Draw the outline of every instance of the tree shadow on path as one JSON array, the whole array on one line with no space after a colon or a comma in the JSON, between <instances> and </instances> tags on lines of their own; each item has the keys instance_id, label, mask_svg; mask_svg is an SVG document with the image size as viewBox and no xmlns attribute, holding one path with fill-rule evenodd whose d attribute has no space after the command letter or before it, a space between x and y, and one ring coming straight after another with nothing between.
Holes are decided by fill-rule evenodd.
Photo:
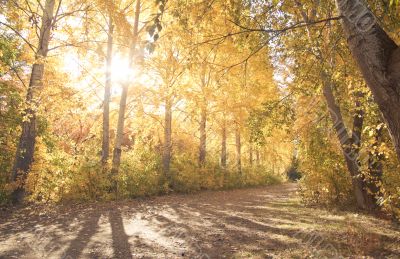
<instances>
[{"instance_id":1,"label":"tree shadow on path","mask_svg":"<svg viewBox=\"0 0 400 259\"><path fill-rule=\"evenodd\" d=\"M80 231L78 233L75 239L70 243L68 248L63 254L63 259L78 258L80 257L83 251L87 245L92 236L95 235L98 229L99 220L101 216L102 215L100 211L94 211L87 216L86 220L82 223L81 222L82 227Z\"/></svg>"},{"instance_id":2,"label":"tree shadow on path","mask_svg":"<svg viewBox=\"0 0 400 259\"><path fill-rule=\"evenodd\" d=\"M118 258L131 259L133 258L132 255L130 248L129 241L129 237L126 233L125 231L120 209L118 208L119 209L111 210L109 213L109 221L111 226L112 234L112 241L114 254L114 258Z\"/></svg>"}]
</instances>

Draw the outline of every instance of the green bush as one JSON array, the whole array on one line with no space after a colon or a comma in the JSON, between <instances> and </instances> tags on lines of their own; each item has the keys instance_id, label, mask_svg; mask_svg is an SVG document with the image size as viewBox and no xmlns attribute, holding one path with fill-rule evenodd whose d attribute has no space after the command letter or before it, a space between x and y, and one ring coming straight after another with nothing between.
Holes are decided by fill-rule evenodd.
<instances>
[{"instance_id":1,"label":"green bush","mask_svg":"<svg viewBox=\"0 0 400 259\"><path fill-rule=\"evenodd\" d=\"M348 204L354 200L351 191L351 178L344 163L343 154L336 144L334 139L329 139L324 136L324 132L319 128L315 128L313 132L308 133L313 134L313 138L308 142L304 142L300 150L299 165L298 169L301 171L303 176L300 181L300 194L303 200L307 204L323 204L327 205L338 204Z\"/></svg>"},{"instance_id":2,"label":"green bush","mask_svg":"<svg viewBox=\"0 0 400 259\"><path fill-rule=\"evenodd\" d=\"M116 179L117 183L117 193L113 192L112 184L111 165L109 164L105 167L101 164L96 140L88 141L85 146L80 149L78 155L72 155L67 151L58 147L56 138L47 137L37 137L35 160L28 178L26 187L30 194L29 200L39 202L57 202L98 200L125 199L164 194L169 192L188 193L204 190L213 190L238 188L273 184L283 181L280 177L274 175L264 167L244 167L240 174L235 168L222 169L217 163L207 163L203 167L199 167L195 158L186 153L174 155L171 164L171 178L167 180L163 173L161 157L158 152L138 146L132 150L124 150L122 157L122 163ZM8 200L7 194L0 193L0 199Z\"/></svg>"},{"instance_id":3,"label":"green bush","mask_svg":"<svg viewBox=\"0 0 400 259\"><path fill-rule=\"evenodd\" d=\"M155 195L166 192L166 187L163 182L161 170L161 158L156 153L144 150L136 150L127 152L124 154L118 179L118 191L122 198L123 197L132 198L137 197Z\"/></svg>"}]
</instances>

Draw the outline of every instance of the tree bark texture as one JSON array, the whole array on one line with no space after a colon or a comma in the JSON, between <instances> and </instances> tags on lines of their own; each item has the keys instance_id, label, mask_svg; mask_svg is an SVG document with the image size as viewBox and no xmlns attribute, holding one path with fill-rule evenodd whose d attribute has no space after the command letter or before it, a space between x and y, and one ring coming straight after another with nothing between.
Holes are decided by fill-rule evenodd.
<instances>
[{"instance_id":1,"label":"tree bark texture","mask_svg":"<svg viewBox=\"0 0 400 259\"><path fill-rule=\"evenodd\" d=\"M36 52L35 63L33 64L25 102L27 106L24 116L25 118L22 124L22 129L17 148L13 168L11 174L11 180L16 183L18 183L18 185L12 194L12 200L16 203L22 201L24 194L24 183L33 162L37 131L37 118L36 111L39 107L38 96L43 86L43 79L45 66L44 60L47 56L49 50L49 46L54 14L55 0L46 0L43 11L42 20L39 36L39 44Z\"/></svg>"}]
</instances>

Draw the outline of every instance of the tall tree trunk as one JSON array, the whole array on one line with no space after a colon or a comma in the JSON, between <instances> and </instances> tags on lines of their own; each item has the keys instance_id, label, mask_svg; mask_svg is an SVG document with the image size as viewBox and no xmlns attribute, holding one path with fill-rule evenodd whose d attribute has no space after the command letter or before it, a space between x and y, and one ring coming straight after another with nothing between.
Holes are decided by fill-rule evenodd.
<instances>
[{"instance_id":1,"label":"tall tree trunk","mask_svg":"<svg viewBox=\"0 0 400 259\"><path fill-rule=\"evenodd\" d=\"M323 93L333 124L339 142L344 156L347 168L351 176L353 189L357 204L361 208L368 206L364 196L363 185L359 177L359 170L358 153L353 152L352 140L345 126L342 116L340 108L335 100L332 89L332 83L331 79L327 73L321 70L320 75L323 82ZM306 23L313 21L315 17L310 17L308 13L304 9L299 1L295 0L295 4L299 7L301 15ZM319 60L325 60L320 50L319 49L313 53ZM310 42L312 42L310 31L308 25L307 27L308 37ZM359 119L352 124L357 124L364 121Z\"/></svg>"},{"instance_id":2,"label":"tall tree trunk","mask_svg":"<svg viewBox=\"0 0 400 259\"><path fill-rule=\"evenodd\" d=\"M256 152L256 165L259 166L260 164L260 152L259 147L257 147Z\"/></svg>"},{"instance_id":3,"label":"tall tree trunk","mask_svg":"<svg viewBox=\"0 0 400 259\"><path fill-rule=\"evenodd\" d=\"M102 156L101 160L104 165L109 157L109 150L110 146L109 141L109 111L111 91L111 75L112 77L111 70L113 50L113 29L114 27L111 15L111 13L109 17L108 30L107 52L106 63L106 77L104 97L103 108L103 125L102 148Z\"/></svg>"},{"instance_id":4,"label":"tall tree trunk","mask_svg":"<svg viewBox=\"0 0 400 259\"><path fill-rule=\"evenodd\" d=\"M118 174L121 161L122 147L122 145L124 130L125 115L126 105L128 91L128 87L126 84L123 88L120 101L119 109L119 113L117 125L117 131L113 153L112 168L111 172L113 177L116 177ZM113 178L113 188L115 192L117 187L116 185L117 181L117 180Z\"/></svg>"},{"instance_id":5,"label":"tall tree trunk","mask_svg":"<svg viewBox=\"0 0 400 259\"><path fill-rule=\"evenodd\" d=\"M358 206L363 209L369 209L369 205L371 204L371 195L368 193L364 179L360 170L359 155L359 151L361 140L361 135L363 123L363 111L359 108L354 117L353 124L353 130L351 138L344 124L340 108L336 103L332 90L331 83L325 79L325 84L323 88L323 92L336 133L337 137L339 140L348 170L352 178L353 190Z\"/></svg>"},{"instance_id":6,"label":"tall tree trunk","mask_svg":"<svg viewBox=\"0 0 400 259\"><path fill-rule=\"evenodd\" d=\"M240 174L242 173L241 155L241 137L239 125L236 125L235 133L236 149L236 165L237 169Z\"/></svg>"},{"instance_id":7,"label":"tall tree trunk","mask_svg":"<svg viewBox=\"0 0 400 259\"><path fill-rule=\"evenodd\" d=\"M199 153L199 165L200 167L204 167L206 160L206 130L207 114L207 110L204 104L201 108L201 112L200 129L199 127L200 132L200 136Z\"/></svg>"},{"instance_id":8,"label":"tall tree trunk","mask_svg":"<svg viewBox=\"0 0 400 259\"><path fill-rule=\"evenodd\" d=\"M388 127L392 139L394 144L398 159L400 160L400 50L398 46L381 27L374 15L367 6L363 0L336 0L340 14L343 16L342 23L347 39L350 50L360 69L368 85L371 90Z\"/></svg>"},{"instance_id":9,"label":"tall tree trunk","mask_svg":"<svg viewBox=\"0 0 400 259\"><path fill-rule=\"evenodd\" d=\"M123 84L120 102L119 113L117 127L117 132L116 136L114 149L113 153L112 168L112 174L114 178L118 175L120 165L121 161L122 145L124 128L125 118L125 114L127 98L129 85L130 81ZM135 54L138 37L138 29L139 23L140 9L141 5L140 0L137 0L135 8L135 18L133 32L133 36L129 56L129 66L133 68L134 58L134 54ZM116 179L113 179L113 187L114 191L117 191L117 183Z\"/></svg>"},{"instance_id":10,"label":"tall tree trunk","mask_svg":"<svg viewBox=\"0 0 400 259\"><path fill-rule=\"evenodd\" d=\"M347 167L351 175L354 194L359 207L365 209L371 209L371 202L374 198L368 193L366 180L360 170L360 165L359 154L361 142L361 135L364 118L364 112L361 108L361 104L359 100L361 96L357 96L356 104L357 110L353 120L353 126L352 135L350 136L344 124L340 108L336 103L332 90L332 82L329 76L323 71L321 71L321 78L324 84L323 91L324 95L334 126L335 131L341 145ZM294 1L300 9L301 14L305 22L313 21L317 13L316 8L320 2L317 0L314 8L310 17L298 1ZM320 60L324 60L322 53L318 50L315 54ZM337 0L337 2L355 2L352 0ZM311 43L310 33L307 26L308 36Z\"/></svg>"},{"instance_id":11,"label":"tall tree trunk","mask_svg":"<svg viewBox=\"0 0 400 259\"><path fill-rule=\"evenodd\" d=\"M163 154L162 158L164 175L167 181L171 180L170 170L170 166L172 147L172 136L171 138L172 132L172 104L171 97L169 93L168 92L166 97L165 104L165 116L164 135Z\"/></svg>"},{"instance_id":12,"label":"tall tree trunk","mask_svg":"<svg viewBox=\"0 0 400 259\"><path fill-rule=\"evenodd\" d=\"M24 115L25 119L22 124L22 130L16 152L15 159L11 175L11 181L19 183L12 195L12 199L15 203L22 201L24 194L24 183L33 162L37 130L36 112L35 112L39 105L37 98L38 93L42 90L45 64L43 59L47 57L51 31L52 30L55 5L55 0L46 0L43 11L42 22L39 37L39 42L35 58L35 62L32 67L31 75L26 97L27 108Z\"/></svg>"},{"instance_id":13,"label":"tall tree trunk","mask_svg":"<svg viewBox=\"0 0 400 259\"><path fill-rule=\"evenodd\" d=\"M249 143L249 164L252 168L253 164L253 147L252 143Z\"/></svg>"},{"instance_id":14,"label":"tall tree trunk","mask_svg":"<svg viewBox=\"0 0 400 259\"><path fill-rule=\"evenodd\" d=\"M225 121L222 127L221 142L221 155L220 159L221 167L225 169L226 169L227 163L227 135L226 128L226 124Z\"/></svg>"}]
</instances>

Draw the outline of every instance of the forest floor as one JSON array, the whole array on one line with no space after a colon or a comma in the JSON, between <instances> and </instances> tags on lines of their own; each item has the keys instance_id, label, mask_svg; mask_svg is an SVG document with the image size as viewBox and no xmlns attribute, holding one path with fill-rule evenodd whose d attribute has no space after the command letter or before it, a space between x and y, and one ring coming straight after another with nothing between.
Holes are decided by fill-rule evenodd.
<instances>
[{"instance_id":1,"label":"forest floor","mask_svg":"<svg viewBox=\"0 0 400 259\"><path fill-rule=\"evenodd\" d=\"M366 258L400 258L400 229L389 221L353 212L334 211L302 205L296 193L297 184L286 183L269 187L223 191L208 191L187 195L172 195L127 201L57 206L51 209L27 207L21 208L12 213L5 211L0 218L0 258L157 258L341 258Z\"/></svg>"}]
</instances>

